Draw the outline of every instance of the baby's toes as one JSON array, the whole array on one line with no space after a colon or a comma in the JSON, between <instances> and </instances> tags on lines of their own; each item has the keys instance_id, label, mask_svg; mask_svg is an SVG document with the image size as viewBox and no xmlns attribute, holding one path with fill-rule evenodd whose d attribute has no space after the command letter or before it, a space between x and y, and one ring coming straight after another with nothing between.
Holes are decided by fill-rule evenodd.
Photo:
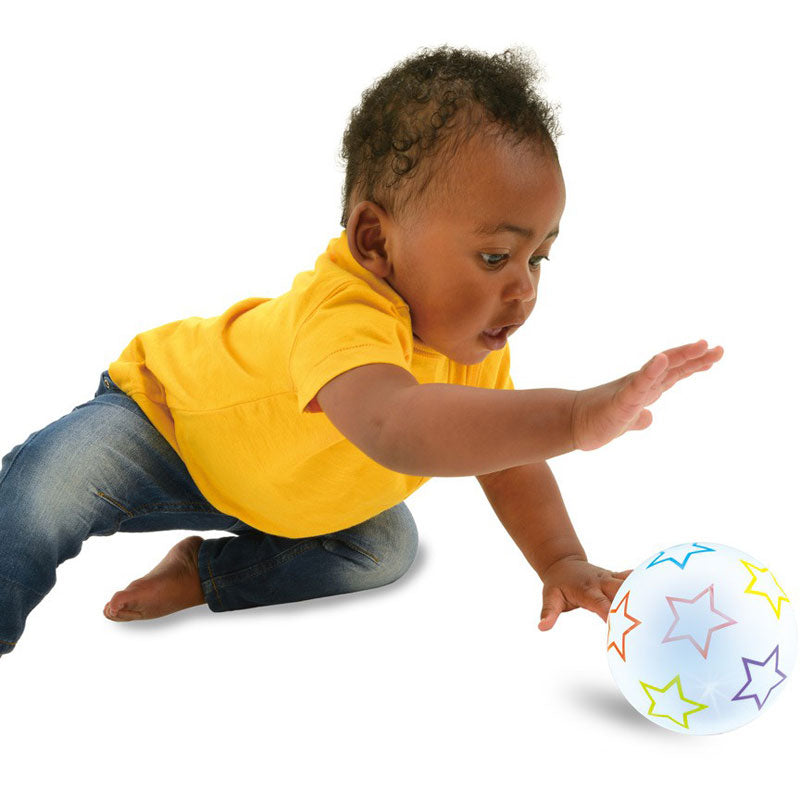
<instances>
[{"instance_id":1,"label":"baby's toes","mask_svg":"<svg viewBox=\"0 0 800 800\"><path fill-rule=\"evenodd\" d=\"M142 618L142 611L136 609L131 605L128 591L122 591L116 593L106 605L103 612L105 617L113 621L128 621Z\"/></svg>"}]
</instances>

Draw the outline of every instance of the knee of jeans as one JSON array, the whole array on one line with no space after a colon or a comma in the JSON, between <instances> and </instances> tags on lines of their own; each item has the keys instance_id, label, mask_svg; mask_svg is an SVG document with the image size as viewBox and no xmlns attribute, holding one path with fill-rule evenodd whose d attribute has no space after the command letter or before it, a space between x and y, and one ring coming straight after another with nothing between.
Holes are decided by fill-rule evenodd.
<instances>
[{"instance_id":1,"label":"knee of jeans","mask_svg":"<svg viewBox=\"0 0 800 800\"><path fill-rule=\"evenodd\" d=\"M29 546L35 546L35 542L50 542L49 547L56 547L61 560L76 555L87 535L113 531L117 524L111 517L121 517L122 513L110 506L94 492L81 473L66 471L53 476L43 471L16 493L14 521L8 527L29 540Z\"/></svg>"},{"instance_id":2,"label":"knee of jeans","mask_svg":"<svg viewBox=\"0 0 800 800\"><path fill-rule=\"evenodd\" d=\"M401 503L384 512L381 516L381 528L384 534L382 551L378 556L385 578L390 582L397 579L407 572L415 559L418 548L418 532L416 524L412 515L405 503Z\"/></svg>"},{"instance_id":3,"label":"knee of jeans","mask_svg":"<svg viewBox=\"0 0 800 800\"><path fill-rule=\"evenodd\" d=\"M98 455L99 448L93 448L87 443L80 447L73 447L75 443L44 433L20 450L0 485L0 501L3 505L3 517L8 529L27 540L29 547L36 547L38 543L49 548L58 543L59 558L71 557L79 551L83 540L89 535L113 531L125 512L103 498L96 487L105 485L112 470L102 468L107 465Z\"/></svg>"}]
</instances>

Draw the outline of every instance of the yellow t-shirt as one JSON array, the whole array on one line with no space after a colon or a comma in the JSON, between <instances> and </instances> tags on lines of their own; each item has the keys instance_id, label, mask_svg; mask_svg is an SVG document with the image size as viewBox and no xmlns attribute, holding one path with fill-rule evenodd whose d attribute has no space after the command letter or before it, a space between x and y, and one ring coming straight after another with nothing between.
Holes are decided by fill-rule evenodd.
<instances>
[{"instance_id":1,"label":"yellow t-shirt","mask_svg":"<svg viewBox=\"0 0 800 800\"><path fill-rule=\"evenodd\" d=\"M360 265L350 253L344 230L316 260L315 269L298 273L289 291L276 298L247 297L214 318L189 317L138 334L108 368L112 380L141 407L147 417L178 453L202 494L215 508L267 533L296 538L338 531L364 521L397 504L430 479L391 471L365 455L336 429L316 403L316 392L335 376L360 365L387 362L409 370L420 383L436 382L512 390L508 345L474 365L462 365L413 339L409 307L388 283Z\"/></svg>"}]
</instances>

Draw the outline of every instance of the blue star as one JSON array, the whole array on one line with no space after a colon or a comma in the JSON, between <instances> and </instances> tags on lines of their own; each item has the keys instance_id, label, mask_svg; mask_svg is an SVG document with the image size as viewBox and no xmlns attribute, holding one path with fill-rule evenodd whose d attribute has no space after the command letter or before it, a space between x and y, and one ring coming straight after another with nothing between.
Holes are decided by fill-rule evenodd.
<instances>
[{"instance_id":1,"label":"blue star","mask_svg":"<svg viewBox=\"0 0 800 800\"><path fill-rule=\"evenodd\" d=\"M693 555L709 552L715 552L714 548L702 545L696 543L678 545L670 548L666 551L661 551L646 568L648 569L658 564L672 562L682 569L684 569L689 558ZM674 554L663 558L662 557L668 552Z\"/></svg>"}]
</instances>

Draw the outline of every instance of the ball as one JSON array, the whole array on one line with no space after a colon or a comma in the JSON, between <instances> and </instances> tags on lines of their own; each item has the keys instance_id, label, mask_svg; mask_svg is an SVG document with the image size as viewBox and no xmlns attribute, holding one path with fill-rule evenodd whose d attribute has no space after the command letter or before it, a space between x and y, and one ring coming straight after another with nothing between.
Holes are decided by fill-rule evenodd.
<instances>
[{"instance_id":1,"label":"ball","mask_svg":"<svg viewBox=\"0 0 800 800\"><path fill-rule=\"evenodd\" d=\"M743 726L773 706L785 686L796 657L797 629L791 603L774 573L754 557L726 545L702 542L675 545L653 555L636 567L620 586L608 612L607 655L613 679L629 703L650 721L675 732L690 734L717 734Z\"/></svg>"}]
</instances>

